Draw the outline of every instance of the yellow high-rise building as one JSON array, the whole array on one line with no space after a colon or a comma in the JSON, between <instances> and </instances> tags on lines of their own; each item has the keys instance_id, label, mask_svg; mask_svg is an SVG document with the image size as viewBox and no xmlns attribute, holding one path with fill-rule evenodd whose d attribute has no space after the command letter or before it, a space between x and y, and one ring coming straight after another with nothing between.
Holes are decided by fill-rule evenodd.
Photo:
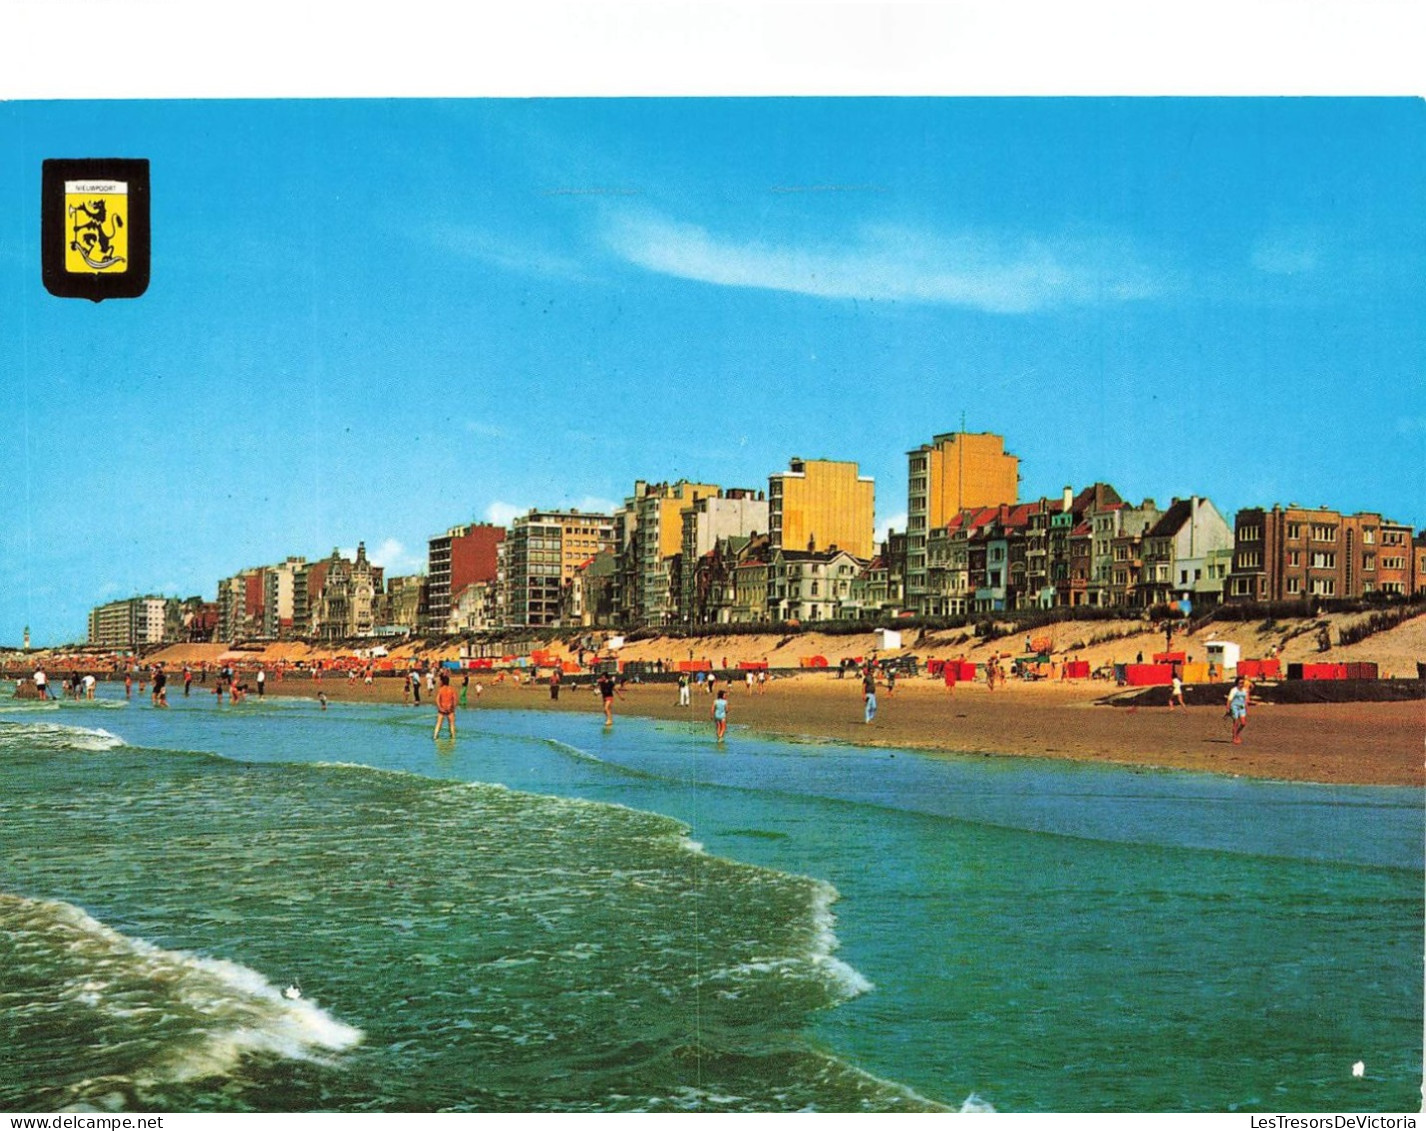
<instances>
[{"instance_id":1,"label":"yellow high-rise building","mask_svg":"<svg viewBox=\"0 0 1426 1131\"><path fill-rule=\"evenodd\" d=\"M1018 498L1018 458L1004 451L1004 437L994 434L957 432L936 435L932 442L909 451L906 588L907 602L914 610L925 592L927 568L926 549L929 531L947 523L964 508L1016 503Z\"/></svg>"},{"instance_id":2,"label":"yellow high-rise building","mask_svg":"<svg viewBox=\"0 0 1426 1131\"><path fill-rule=\"evenodd\" d=\"M769 476L769 524L772 546L794 550L824 550L834 546L865 560L875 555L874 480L859 474L857 462L792 458L789 470Z\"/></svg>"}]
</instances>

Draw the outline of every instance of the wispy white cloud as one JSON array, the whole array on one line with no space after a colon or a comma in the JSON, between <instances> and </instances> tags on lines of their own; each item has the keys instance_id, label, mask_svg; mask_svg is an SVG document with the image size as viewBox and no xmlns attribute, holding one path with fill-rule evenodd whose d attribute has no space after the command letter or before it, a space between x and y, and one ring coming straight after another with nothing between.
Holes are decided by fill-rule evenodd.
<instances>
[{"instance_id":1,"label":"wispy white cloud","mask_svg":"<svg viewBox=\"0 0 1426 1131\"><path fill-rule=\"evenodd\" d=\"M1165 277L1150 270L1129 247L1105 240L1074 238L1041 239L965 234L950 236L893 225L866 226L843 241L802 244L720 237L701 227L646 213L626 213L610 217L602 234L607 247L626 261L659 273L726 286L768 289L829 298L890 301L961 306L996 313L1021 313L1063 306L1117 303L1150 297L1165 290Z\"/></svg>"},{"instance_id":2,"label":"wispy white cloud","mask_svg":"<svg viewBox=\"0 0 1426 1131\"><path fill-rule=\"evenodd\" d=\"M875 537L879 542L887 540L891 530L905 532L907 528L908 516L904 511L883 518L875 532Z\"/></svg>"},{"instance_id":3,"label":"wispy white cloud","mask_svg":"<svg viewBox=\"0 0 1426 1131\"><path fill-rule=\"evenodd\" d=\"M605 514L611 513L623 504L621 503L593 496L586 496L580 499L565 504L572 508L584 513Z\"/></svg>"},{"instance_id":4,"label":"wispy white cloud","mask_svg":"<svg viewBox=\"0 0 1426 1131\"><path fill-rule=\"evenodd\" d=\"M501 526L508 527L515 518L528 512L529 506L519 506L501 501L493 501L486 509L484 513L485 521Z\"/></svg>"},{"instance_id":5,"label":"wispy white cloud","mask_svg":"<svg viewBox=\"0 0 1426 1131\"><path fill-rule=\"evenodd\" d=\"M388 574L401 575L419 572L427 565L424 548L418 551L410 551L400 540L388 538L367 548L367 558L373 564L383 567ZM344 558L353 559L356 553L356 548L341 548L339 552Z\"/></svg>"}]
</instances>

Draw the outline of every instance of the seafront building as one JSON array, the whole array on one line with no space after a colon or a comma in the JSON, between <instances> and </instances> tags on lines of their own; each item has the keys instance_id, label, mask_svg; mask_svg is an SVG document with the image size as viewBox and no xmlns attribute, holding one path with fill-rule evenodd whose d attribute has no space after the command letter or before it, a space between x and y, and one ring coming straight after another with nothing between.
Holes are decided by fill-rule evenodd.
<instances>
[{"instance_id":1,"label":"seafront building","mask_svg":"<svg viewBox=\"0 0 1426 1131\"><path fill-rule=\"evenodd\" d=\"M584 513L577 511L543 511L532 508L527 514L514 518L505 541L505 625L542 627L559 625L564 586L573 580L577 568L600 551L614 548L614 520L612 515Z\"/></svg>"},{"instance_id":2,"label":"seafront building","mask_svg":"<svg viewBox=\"0 0 1426 1131\"><path fill-rule=\"evenodd\" d=\"M1144 533L1138 587L1133 603L1146 608L1188 597L1195 608L1221 602L1231 560L1233 530L1209 499L1192 496L1188 499L1175 498L1156 524Z\"/></svg>"},{"instance_id":3,"label":"seafront building","mask_svg":"<svg viewBox=\"0 0 1426 1131\"><path fill-rule=\"evenodd\" d=\"M262 568L263 603L261 609L262 637L272 640L292 638L298 622L297 615L298 579L307 564L304 557L289 557L282 564ZM305 607L305 587L302 594Z\"/></svg>"},{"instance_id":4,"label":"seafront building","mask_svg":"<svg viewBox=\"0 0 1426 1131\"><path fill-rule=\"evenodd\" d=\"M779 547L773 550L767 570L767 606L769 618L773 623L788 622L806 623L840 618L840 603L849 599L853 583L866 567L867 561L840 549L814 550L793 550Z\"/></svg>"},{"instance_id":5,"label":"seafront building","mask_svg":"<svg viewBox=\"0 0 1426 1131\"><path fill-rule=\"evenodd\" d=\"M1240 509L1235 519L1232 570L1228 580L1227 599L1245 601L1285 601L1359 597L1378 592L1402 594L1414 591L1412 528L1367 511L1348 516L1327 508L1306 508L1293 505Z\"/></svg>"},{"instance_id":6,"label":"seafront building","mask_svg":"<svg viewBox=\"0 0 1426 1131\"><path fill-rule=\"evenodd\" d=\"M308 572L308 598L311 616L310 634L315 639L329 642L372 634L376 625L377 596L383 589L383 568L370 563L366 556L364 543L359 543L354 561L343 558L338 549L334 549L330 557Z\"/></svg>"},{"instance_id":7,"label":"seafront building","mask_svg":"<svg viewBox=\"0 0 1426 1131\"><path fill-rule=\"evenodd\" d=\"M88 619L88 643L118 650L131 649L164 642L179 637L166 630L171 621L176 623L180 602L176 599L153 596L142 596L111 602L91 610Z\"/></svg>"},{"instance_id":8,"label":"seafront building","mask_svg":"<svg viewBox=\"0 0 1426 1131\"><path fill-rule=\"evenodd\" d=\"M672 483L651 483L641 480L634 483L634 491L613 518L618 557L618 599L623 620L630 625L667 625L678 620L678 606L682 592L681 555L684 538L682 512L703 499L720 495L719 486L682 480Z\"/></svg>"},{"instance_id":9,"label":"seafront building","mask_svg":"<svg viewBox=\"0 0 1426 1131\"><path fill-rule=\"evenodd\" d=\"M735 541L743 545L754 536L769 530L769 505L763 492L739 488L731 488L714 495L702 497L681 511L682 536L680 553L682 588L678 606L678 618L681 623L718 623L718 613L731 599L731 585L723 592L724 572L719 565L727 560L714 553L719 544Z\"/></svg>"},{"instance_id":10,"label":"seafront building","mask_svg":"<svg viewBox=\"0 0 1426 1131\"><path fill-rule=\"evenodd\" d=\"M906 595L909 608L922 611L928 606L928 543L931 532L969 508L1016 504L1018 497L1019 471L1018 458L1004 451L1004 437L990 433L971 434L962 431L935 435L931 442L908 451L908 482Z\"/></svg>"},{"instance_id":11,"label":"seafront building","mask_svg":"<svg viewBox=\"0 0 1426 1131\"><path fill-rule=\"evenodd\" d=\"M477 583L493 583L497 576L497 549L507 536L506 528L487 523L474 523L454 527L428 540L427 594L425 627L432 632L458 631L457 622L469 618L473 606L480 602L467 602L466 613L453 615L453 609L468 586Z\"/></svg>"},{"instance_id":12,"label":"seafront building","mask_svg":"<svg viewBox=\"0 0 1426 1131\"><path fill-rule=\"evenodd\" d=\"M836 547L864 561L875 553L875 490L873 477L860 475L856 461L807 460L793 456L786 471L770 474L768 492L768 530L773 548L808 551Z\"/></svg>"}]
</instances>

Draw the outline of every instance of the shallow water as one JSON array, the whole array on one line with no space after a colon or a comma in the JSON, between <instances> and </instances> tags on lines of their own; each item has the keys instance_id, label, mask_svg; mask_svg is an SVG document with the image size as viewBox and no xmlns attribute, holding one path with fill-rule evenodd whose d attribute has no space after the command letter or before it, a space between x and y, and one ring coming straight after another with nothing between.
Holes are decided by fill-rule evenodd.
<instances>
[{"instance_id":1,"label":"shallow water","mask_svg":"<svg viewBox=\"0 0 1426 1131\"><path fill-rule=\"evenodd\" d=\"M722 752L705 726L622 718L607 732L596 714L466 711L457 742L431 742L429 711L274 699L218 709L206 695L157 712L106 686L104 702L0 710L0 1044L19 1053L0 1067L0 1110L79 1106L200 1110L894 1110L985 1103L1002 1110L1415 1110L1421 1101L1423 812L1419 790L1279 784L1022 759L944 758L760 740L734 728Z\"/></svg>"}]
</instances>

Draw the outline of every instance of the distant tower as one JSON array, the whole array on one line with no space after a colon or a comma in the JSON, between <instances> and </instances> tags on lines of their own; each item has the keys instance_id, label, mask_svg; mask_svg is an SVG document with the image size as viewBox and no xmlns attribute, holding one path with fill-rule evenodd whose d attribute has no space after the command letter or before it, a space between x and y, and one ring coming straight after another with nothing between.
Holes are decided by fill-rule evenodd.
<instances>
[{"instance_id":1,"label":"distant tower","mask_svg":"<svg viewBox=\"0 0 1426 1131\"><path fill-rule=\"evenodd\" d=\"M23 651L30 651L30 630L28 626L25 626L23 634Z\"/></svg>"}]
</instances>

